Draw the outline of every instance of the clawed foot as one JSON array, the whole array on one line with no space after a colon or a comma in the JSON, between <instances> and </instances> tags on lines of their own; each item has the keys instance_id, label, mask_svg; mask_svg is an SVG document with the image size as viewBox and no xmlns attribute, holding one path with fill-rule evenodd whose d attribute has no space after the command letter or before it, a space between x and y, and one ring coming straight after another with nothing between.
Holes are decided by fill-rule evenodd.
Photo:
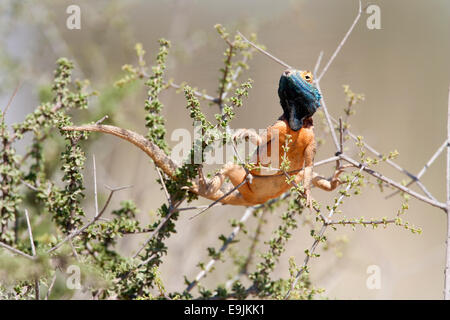
<instances>
[{"instance_id":1,"label":"clawed foot","mask_svg":"<svg viewBox=\"0 0 450 320\"><path fill-rule=\"evenodd\" d=\"M212 181L207 181L207 180L204 175L203 172L202 168L198 168L198 175L199 177L198 182L199 188L199 192L204 194L206 195L210 195L214 192L213 188L213 184Z\"/></svg>"},{"instance_id":2,"label":"clawed foot","mask_svg":"<svg viewBox=\"0 0 450 320\"><path fill-rule=\"evenodd\" d=\"M347 165L343 165L337 168L334 173L330 181L331 186L333 189L343 183L342 180L339 179L339 176L344 172L346 168L353 167L353 165L349 164Z\"/></svg>"},{"instance_id":3,"label":"clawed foot","mask_svg":"<svg viewBox=\"0 0 450 320\"><path fill-rule=\"evenodd\" d=\"M207 184L207 182L204 176L203 171L201 167L200 167L196 170L198 170L199 182L200 189L201 188L205 188Z\"/></svg>"},{"instance_id":4,"label":"clawed foot","mask_svg":"<svg viewBox=\"0 0 450 320\"><path fill-rule=\"evenodd\" d=\"M305 192L306 202L306 207L307 207L311 210L313 210L313 204L314 200L312 196L311 197L311 192L310 188L307 188Z\"/></svg>"},{"instance_id":5,"label":"clawed foot","mask_svg":"<svg viewBox=\"0 0 450 320\"><path fill-rule=\"evenodd\" d=\"M250 140L250 142L256 145L260 145L262 141L261 137L253 130L249 129L239 129L234 133L232 137L233 141L243 140L247 141Z\"/></svg>"},{"instance_id":6,"label":"clawed foot","mask_svg":"<svg viewBox=\"0 0 450 320\"><path fill-rule=\"evenodd\" d=\"M305 191L306 202L306 206L311 210L313 209L313 199L311 195L311 187L313 174L313 170L312 166L307 166L305 169L304 173L303 184Z\"/></svg>"},{"instance_id":7,"label":"clawed foot","mask_svg":"<svg viewBox=\"0 0 450 320\"><path fill-rule=\"evenodd\" d=\"M229 171L233 170L235 166L233 163L228 163L223 166L221 170L214 175L211 179L206 178L203 173L202 168L198 168L198 173L199 177L198 181L199 193L204 194L207 196L210 196L216 193L220 189L223 184L225 180L225 176L227 175Z\"/></svg>"}]
</instances>

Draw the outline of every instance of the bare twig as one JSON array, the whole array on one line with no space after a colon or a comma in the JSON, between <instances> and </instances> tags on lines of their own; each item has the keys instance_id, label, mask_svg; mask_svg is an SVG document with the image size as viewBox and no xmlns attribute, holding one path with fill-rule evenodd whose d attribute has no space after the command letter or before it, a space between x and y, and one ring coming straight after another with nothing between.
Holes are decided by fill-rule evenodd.
<instances>
[{"instance_id":1,"label":"bare twig","mask_svg":"<svg viewBox=\"0 0 450 320\"><path fill-rule=\"evenodd\" d=\"M357 23L360 18L362 11L362 5L360 0L359 3L359 9L357 15L354 20L351 26L340 43L331 57L323 69L316 81L320 83L320 81L327 71L331 64L334 60L349 36L352 32Z\"/></svg>"},{"instance_id":2,"label":"bare twig","mask_svg":"<svg viewBox=\"0 0 450 320\"><path fill-rule=\"evenodd\" d=\"M339 118L339 128L340 136L339 145L339 149L338 151L341 155L344 151L343 144L343 131L342 118Z\"/></svg>"},{"instance_id":3,"label":"bare twig","mask_svg":"<svg viewBox=\"0 0 450 320\"><path fill-rule=\"evenodd\" d=\"M79 257L75 247L72 240L68 240L68 242L71 248L73 254L76 260L79 260Z\"/></svg>"},{"instance_id":4,"label":"bare twig","mask_svg":"<svg viewBox=\"0 0 450 320\"><path fill-rule=\"evenodd\" d=\"M204 93L197 91L194 90L193 93L196 96L200 98L203 98L212 102L217 103L217 98L214 98L214 97ZM182 86L174 83L170 81L170 82L167 83L167 85L173 88L178 89L182 89Z\"/></svg>"},{"instance_id":5,"label":"bare twig","mask_svg":"<svg viewBox=\"0 0 450 320\"><path fill-rule=\"evenodd\" d=\"M412 179L407 185L406 183L406 187L408 187L419 180L424 175L427 170L434 162L437 158L444 150L448 145L448 141L446 140L437 150L430 159L416 176L416 179ZM386 199L390 198L394 196L400 192L396 191L391 194L387 196L386 195Z\"/></svg>"},{"instance_id":6,"label":"bare twig","mask_svg":"<svg viewBox=\"0 0 450 320\"><path fill-rule=\"evenodd\" d=\"M255 44L249 40L238 31L237 33L241 36L244 41L245 41L257 50L267 56L281 65L289 69L292 69L292 67L278 58L274 56L266 51L259 47Z\"/></svg>"},{"instance_id":7,"label":"bare twig","mask_svg":"<svg viewBox=\"0 0 450 320\"><path fill-rule=\"evenodd\" d=\"M45 300L49 300L49 298L51 294L53 287L56 281L57 276L57 272L55 269L55 274L53 276L50 284L47 291L46 295Z\"/></svg>"},{"instance_id":8,"label":"bare twig","mask_svg":"<svg viewBox=\"0 0 450 320\"><path fill-rule=\"evenodd\" d=\"M199 206L195 206L187 207L179 208L178 211L185 211L192 210L203 209L208 207L208 205L203 205ZM224 204L220 204L218 205L222 205Z\"/></svg>"},{"instance_id":9,"label":"bare twig","mask_svg":"<svg viewBox=\"0 0 450 320\"><path fill-rule=\"evenodd\" d=\"M157 172L161 182L165 194L170 207L172 207L172 201L167 189L166 185L160 170L159 168L155 166L155 168Z\"/></svg>"},{"instance_id":10,"label":"bare twig","mask_svg":"<svg viewBox=\"0 0 450 320\"><path fill-rule=\"evenodd\" d=\"M127 186L115 188L111 188L105 185L110 191L110 194L102 210L88 223L79 229L76 230L72 232L56 245L48 250L47 253L50 253L58 249L66 242L72 239L80 234L89 227L98 221L106 210L107 207L114 193L114 192L122 190L130 187L131 186Z\"/></svg>"},{"instance_id":11,"label":"bare twig","mask_svg":"<svg viewBox=\"0 0 450 320\"><path fill-rule=\"evenodd\" d=\"M76 230L72 232L56 245L48 250L47 253L51 253L51 252L55 251L61 247L65 242L69 241L75 237L80 234L85 230L92 225L98 220L101 215L101 213L99 213L99 215L95 217L88 223L81 228Z\"/></svg>"},{"instance_id":12,"label":"bare twig","mask_svg":"<svg viewBox=\"0 0 450 320\"><path fill-rule=\"evenodd\" d=\"M35 258L35 257L28 255L28 254L21 251L6 244L2 242L0 242L0 247L2 247L14 253L29 259L32 260L36 259Z\"/></svg>"},{"instance_id":13,"label":"bare twig","mask_svg":"<svg viewBox=\"0 0 450 320\"><path fill-rule=\"evenodd\" d=\"M447 226L446 249L446 264L445 271L444 292L444 300L450 300L450 213L449 215L450 209L450 145L447 143L447 175L446 179L447 181L446 204L447 216ZM450 141L450 86L449 88L448 104L447 133L447 141Z\"/></svg>"},{"instance_id":14,"label":"bare twig","mask_svg":"<svg viewBox=\"0 0 450 320\"><path fill-rule=\"evenodd\" d=\"M448 148L448 140L447 140L440 146L436 152L430 159L417 175L415 181L419 180L425 173L429 167L433 164L437 157L444 151L447 146ZM414 181L410 182L413 183Z\"/></svg>"},{"instance_id":15,"label":"bare twig","mask_svg":"<svg viewBox=\"0 0 450 320\"><path fill-rule=\"evenodd\" d=\"M344 146L343 140L344 134L343 129L342 120L343 119L339 118L339 147L337 152L336 155L339 155L343 153L344 151L344 149L343 144ZM336 170L341 166L340 163L340 157L337 161L336 159Z\"/></svg>"},{"instance_id":16,"label":"bare twig","mask_svg":"<svg viewBox=\"0 0 450 320\"><path fill-rule=\"evenodd\" d=\"M440 202L435 200L430 199L402 185L369 168L365 165L343 154L341 158L359 168L361 168L366 172L378 179L379 179L396 188L410 195L419 200L429 204L435 207L442 209L447 212L446 204Z\"/></svg>"},{"instance_id":17,"label":"bare twig","mask_svg":"<svg viewBox=\"0 0 450 320\"><path fill-rule=\"evenodd\" d=\"M98 216L100 216L104 213L108 206L111 200L114 193L125 189L128 189L133 187L133 185L124 186L113 188L107 185L104 185L104 187L111 191L106 201L104 206L101 211L100 211Z\"/></svg>"},{"instance_id":18,"label":"bare twig","mask_svg":"<svg viewBox=\"0 0 450 320\"><path fill-rule=\"evenodd\" d=\"M22 86L23 82L20 82L16 87L12 95L11 95L9 100L4 110L2 115L3 117L4 118L17 93L21 86Z\"/></svg>"},{"instance_id":19,"label":"bare twig","mask_svg":"<svg viewBox=\"0 0 450 320\"><path fill-rule=\"evenodd\" d=\"M315 83L317 88L321 93L322 97L321 102L328 126L329 126L330 132L334 143L337 150L339 150L339 144L335 132L335 130L331 122L331 118L329 114L328 109L321 90L320 85L320 81L327 71L329 67L334 60L349 36L353 30L359 19L361 15L362 9L361 1L359 1L359 8L358 13L351 26L331 57L327 63L318 77L316 78ZM315 71L315 75L316 73L323 53L321 52L317 61Z\"/></svg>"},{"instance_id":20,"label":"bare twig","mask_svg":"<svg viewBox=\"0 0 450 320\"><path fill-rule=\"evenodd\" d=\"M322 166L322 165L335 161L339 159L339 156L334 156L329 158L328 158L314 163L314 167Z\"/></svg>"},{"instance_id":21,"label":"bare twig","mask_svg":"<svg viewBox=\"0 0 450 320\"><path fill-rule=\"evenodd\" d=\"M437 201L415 175L410 172L399 165L390 159L386 159L385 162L392 166L392 167L406 175L411 178L411 179L416 180L418 185L427 197L435 201ZM374 148L368 144L366 142L362 141L364 147L379 158L383 160L384 156ZM347 130L347 134L355 141L359 141L358 137L349 130ZM337 120L330 118L333 122L337 123Z\"/></svg>"},{"instance_id":22,"label":"bare twig","mask_svg":"<svg viewBox=\"0 0 450 320\"><path fill-rule=\"evenodd\" d=\"M30 242L31 246L32 254L34 256L36 256L36 251L34 243L32 231L29 216L28 211L29 210L25 209L25 213L27 225L29 237Z\"/></svg>"},{"instance_id":23,"label":"bare twig","mask_svg":"<svg viewBox=\"0 0 450 320\"><path fill-rule=\"evenodd\" d=\"M388 220L347 220L333 221L329 221L326 225L385 225L394 223L397 221L394 219L390 219Z\"/></svg>"},{"instance_id":24,"label":"bare twig","mask_svg":"<svg viewBox=\"0 0 450 320\"><path fill-rule=\"evenodd\" d=\"M29 217L28 211L29 210L25 209L25 214L30 243L31 245L32 256L35 257L36 257L36 250L33 237L31 225ZM35 299L38 300L40 299L39 276L34 279L35 293Z\"/></svg>"},{"instance_id":25,"label":"bare twig","mask_svg":"<svg viewBox=\"0 0 450 320\"><path fill-rule=\"evenodd\" d=\"M25 180L21 179L21 182L26 186L32 190L37 192L40 190L27 182Z\"/></svg>"},{"instance_id":26,"label":"bare twig","mask_svg":"<svg viewBox=\"0 0 450 320\"><path fill-rule=\"evenodd\" d=\"M93 154L93 168L94 186L94 195L95 213L95 217L97 217L99 213L98 207L98 203L97 186L97 180L96 167L95 154Z\"/></svg>"},{"instance_id":27,"label":"bare twig","mask_svg":"<svg viewBox=\"0 0 450 320\"><path fill-rule=\"evenodd\" d=\"M331 118L328 111L327 106L320 88L320 82L316 81L316 86L319 91L321 94L321 105L323 109L325 116L333 141L335 145L336 150L340 149L339 148L339 144L336 136L335 129L331 121Z\"/></svg>"},{"instance_id":28,"label":"bare twig","mask_svg":"<svg viewBox=\"0 0 450 320\"><path fill-rule=\"evenodd\" d=\"M100 119L96 122L95 123L96 125L100 124L105 121L105 120L109 118L109 117L110 116L106 115Z\"/></svg>"},{"instance_id":29,"label":"bare twig","mask_svg":"<svg viewBox=\"0 0 450 320\"><path fill-rule=\"evenodd\" d=\"M150 242L154 237L161 229L167 222L172 216L174 213L178 212L177 208L184 200L184 198L177 203L170 207L170 211L169 212L166 216L158 225L155 230L154 229L148 238L144 243L136 252L132 257L132 258L136 258L140 253ZM141 265L145 264L145 262L141 264Z\"/></svg>"},{"instance_id":30,"label":"bare twig","mask_svg":"<svg viewBox=\"0 0 450 320\"><path fill-rule=\"evenodd\" d=\"M321 51L319 54L313 73L315 80L317 77L317 73L320 67L321 61L323 57L323 53L325 52Z\"/></svg>"}]
</instances>

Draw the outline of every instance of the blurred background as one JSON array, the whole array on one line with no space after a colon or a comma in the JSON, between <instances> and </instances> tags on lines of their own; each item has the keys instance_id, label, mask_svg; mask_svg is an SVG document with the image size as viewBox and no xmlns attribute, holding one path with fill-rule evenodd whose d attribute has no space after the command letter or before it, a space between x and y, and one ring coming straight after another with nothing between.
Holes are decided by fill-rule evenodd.
<instances>
[{"instance_id":1,"label":"blurred background","mask_svg":"<svg viewBox=\"0 0 450 320\"><path fill-rule=\"evenodd\" d=\"M166 75L177 83L185 82L212 95L216 95L225 46L213 26L219 22L232 33L239 29L245 35L256 33L269 52L296 68L312 70L320 52L324 51L322 67L332 54L353 21L358 9L357 0L273 1L266 0L226 1L190 0L40 1L2 0L0 5L0 104L3 109L17 84L23 83L7 114L7 124L20 121L39 104L41 96L52 80L56 58L64 56L76 61L75 77L90 80L92 88L101 93L91 101L89 121L99 120L106 109L115 124L145 134L144 115L145 87L140 86L125 94L116 91L112 84L122 75L121 65L137 64L134 43L141 42L146 52L147 65L152 65L158 49L157 39L164 37L172 42ZM400 154L395 162L416 174L446 138L448 91L450 80L450 2L443 0L421 1L373 1L381 10L381 30L369 30L365 24L369 15L364 12L356 28L320 83L331 116L340 117L346 105L343 85L347 84L355 93L365 93L366 100L356 107L357 114L351 118L351 130L383 154L397 149ZM445 253L446 218L442 211L412 199L404 219L424 230L420 236L394 226L375 229L358 227L353 231L350 227L327 231L327 236L335 245L326 251L319 249L321 257L310 262L311 279L314 285L326 289L324 296L333 299L441 299L443 292ZM144 153L130 144L111 136L101 136L86 150L87 160L85 176L87 198L84 206L88 215L93 214L92 154L96 155L98 180L103 201L108 193L101 185L119 186L132 184L133 188L116 194L111 207L117 208L121 200L133 199L140 210L139 219L147 223L155 220L155 210L166 200L157 183L154 167ZM199 271L198 261L209 261L206 248L221 246L217 235L231 233L229 220L242 217L244 207L215 207L197 219L189 220L193 212L182 213L177 225L178 233L170 238L168 253L161 268L162 279L168 290L184 290L184 275L192 280ZM277 94L278 80L284 68L256 52L248 70L241 79L253 78L254 84L244 106L238 110L232 128L266 128L282 113ZM386 200L389 189L383 193L368 185L361 195L352 198L342 206L343 215L349 218L369 218L394 217L402 202L399 196ZM185 109L185 98L170 88L161 95L170 143L171 132L178 128L191 129L191 121ZM288 258L293 256L298 265L303 262L304 252L312 243L309 225L298 225L274 273L274 277L288 277ZM422 181L439 201L445 200L445 157L441 156L427 172ZM202 283L206 286L224 282L235 272L231 263L219 263ZM334 152L331 137L326 135L319 116L315 116L317 135L326 141L316 154L316 161L330 157ZM257 220L252 217L248 223L249 234L238 236L242 241L229 250L230 254L246 255ZM81 30L66 29L66 7L75 3L81 7ZM264 243L280 221L281 209L267 214L259 250L265 250ZM373 291L366 287L367 269L371 265L380 266L382 288ZM120 242L121 251L129 256L144 239L146 235L126 237ZM313 196L323 205L332 204L336 194L313 189ZM397 181L407 181L406 177L383 163L376 169ZM334 168L330 165L316 169L323 175L330 176ZM217 112L204 101L201 106L211 117ZM355 155L357 151L349 147L348 154ZM195 204L208 204L204 199Z\"/></svg>"}]
</instances>

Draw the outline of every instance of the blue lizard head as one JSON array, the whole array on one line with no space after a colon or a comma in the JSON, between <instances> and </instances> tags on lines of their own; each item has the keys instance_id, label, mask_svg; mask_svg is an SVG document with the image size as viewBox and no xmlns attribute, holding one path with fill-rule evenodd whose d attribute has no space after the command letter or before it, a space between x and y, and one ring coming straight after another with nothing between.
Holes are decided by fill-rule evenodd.
<instances>
[{"instance_id":1,"label":"blue lizard head","mask_svg":"<svg viewBox=\"0 0 450 320\"><path fill-rule=\"evenodd\" d=\"M303 125L303 120L312 116L320 105L321 96L317 88L313 84L313 77L311 72L289 69L282 73L279 83L278 94L280 99L280 103L284 112L284 116L288 121L289 125L292 130L297 131L301 129Z\"/></svg>"}]
</instances>

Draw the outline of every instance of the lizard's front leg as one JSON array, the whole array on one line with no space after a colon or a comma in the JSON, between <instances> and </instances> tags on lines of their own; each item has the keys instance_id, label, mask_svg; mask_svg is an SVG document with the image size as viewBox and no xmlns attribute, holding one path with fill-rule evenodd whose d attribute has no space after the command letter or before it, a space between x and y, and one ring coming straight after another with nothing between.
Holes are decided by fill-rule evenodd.
<instances>
[{"instance_id":1,"label":"lizard's front leg","mask_svg":"<svg viewBox=\"0 0 450 320\"><path fill-rule=\"evenodd\" d=\"M254 130L248 129L239 129L233 134L232 138L235 143L239 140L250 140L250 142L256 146L258 146L262 143L262 139Z\"/></svg>"},{"instance_id":2,"label":"lizard's front leg","mask_svg":"<svg viewBox=\"0 0 450 320\"><path fill-rule=\"evenodd\" d=\"M314 139L306 148L304 152L304 168L303 185L305 189L306 199L306 204L311 210L313 206L312 204L313 200L311 194L311 187L313 180L313 167L314 159L316 151L316 145Z\"/></svg>"}]
</instances>

